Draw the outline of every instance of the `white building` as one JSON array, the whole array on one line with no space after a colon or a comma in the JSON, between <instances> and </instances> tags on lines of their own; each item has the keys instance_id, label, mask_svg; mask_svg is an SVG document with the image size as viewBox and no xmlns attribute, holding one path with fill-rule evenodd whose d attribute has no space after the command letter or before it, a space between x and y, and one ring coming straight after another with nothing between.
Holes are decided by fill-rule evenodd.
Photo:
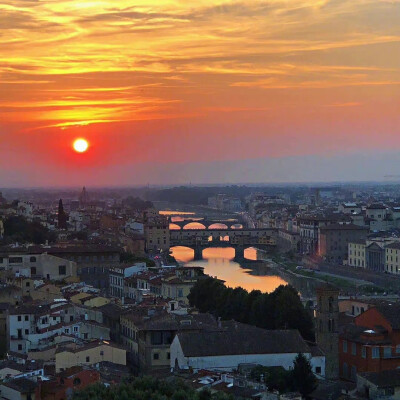
<instances>
[{"instance_id":1,"label":"white building","mask_svg":"<svg viewBox=\"0 0 400 400\"><path fill-rule=\"evenodd\" d=\"M17 250L19 249L13 249L12 251L0 255L0 269L10 270L18 276L33 277L40 277L51 280L61 280L71 276L77 276L77 266L76 262L71 261L45 253L38 254L34 253L27 253L25 249Z\"/></svg>"},{"instance_id":2,"label":"white building","mask_svg":"<svg viewBox=\"0 0 400 400\"><path fill-rule=\"evenodd\" d=\"M124 295L124 281L125 279L144 271L147 270L147 266L145 262L139 262L132 265L122 265L111 268L109 272L109 292L111 296L122 298Z\"/></svg>"},{"instance_id":3,"label":"white building","mask_svg":"<svg viewBox=\"0 0 400 400\"><path fill-rule=\"evenodd\" d=\"M266 330L243 324L235 323L225 330L215 331L191 332L181 332L176 335L171 345L171 368L187 369L191 368L195 370L204 369L208 370L231 371L237 369L240 364L256 364L270 367L279 366L288 370L293 367L293 363L298 353L303 353L310 361L314 373L321 377L325 377L325 357L321 352L311 348L302 338L297 330Z\"/></svg>"}]
</instances>

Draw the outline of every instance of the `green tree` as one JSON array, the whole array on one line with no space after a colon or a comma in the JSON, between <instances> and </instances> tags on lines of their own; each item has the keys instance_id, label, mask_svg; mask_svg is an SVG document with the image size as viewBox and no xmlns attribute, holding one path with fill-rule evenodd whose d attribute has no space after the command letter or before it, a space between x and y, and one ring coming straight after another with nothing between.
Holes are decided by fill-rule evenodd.
<instances>
[{"instance_id":1,"label":"green tree","mask_svg":"<svg viewBox=\"0 0 400 400\"><path fill-rule=\"evenodd\" d=\"M294 362L294 366L291 374L292 376L292 381L294 388L300 392L304 396L306 396L312 392L317 386L316 379L312 371L311 365L308 359L300 352L296 357Z\"/></svg>"},{"instance_id":2,"label":"green tree","mask_svg":"<svg viewBox=\"0 0 400 400\"><path fill-rule=\"evenodd\" d=\"M239 322L246 323L265 329L298 329L304 338L308 340L314 340L313 324L311 314L303 306L296 290L291 285L285 286L282 285L270 294L257 291L248 292L241 288L232 289L225 286L222 281L209 277L198 281L191 290L188 298L191 306L195 306L202 312L209 312L225 320L233 319Z\"/></svg>"}]
</instances>

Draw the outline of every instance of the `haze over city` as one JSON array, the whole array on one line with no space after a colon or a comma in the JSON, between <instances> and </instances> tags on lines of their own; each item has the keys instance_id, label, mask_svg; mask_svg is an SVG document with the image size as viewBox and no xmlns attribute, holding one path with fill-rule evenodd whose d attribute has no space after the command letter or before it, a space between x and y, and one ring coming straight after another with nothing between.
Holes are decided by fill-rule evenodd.
<instances>
[{"instance_id":1,"label":"haze over city","mask_svg":"<svg viewBox=\"0 0 400 400\"><path fill-rule=\"evenodd\" d=\"M93 1L59 0L55 1L5 0L0 3L0 178L3 186L116 185L192 183L287 182L350 180L378 180L399 170L400 30L399 0L384 0L212 1ZM78 137L88 139L89 147L85 153L73 152L72 143Z\"/></svg>"}]
</instances>

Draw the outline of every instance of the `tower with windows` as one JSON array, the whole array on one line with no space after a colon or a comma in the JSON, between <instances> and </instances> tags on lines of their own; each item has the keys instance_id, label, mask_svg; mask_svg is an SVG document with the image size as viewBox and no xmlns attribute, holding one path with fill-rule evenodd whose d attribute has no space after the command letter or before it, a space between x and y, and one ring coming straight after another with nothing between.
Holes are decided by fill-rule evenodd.
<instances>
[{"instance_id":1,"label":"tower with windows","mask_svg":"<svg viewBox=\"0 0 400 400\"><path fill-rule=\"evenodd\" d=\"M318 287L316 291L317 296L316 319L316 341L319 347L324 353L326 358L325 373L326 379L338 379L339 375L339 336L338 329L339 309L338 302L339 290L330 285L323 285L325 286Z\"/></svg>"}]
</instances>

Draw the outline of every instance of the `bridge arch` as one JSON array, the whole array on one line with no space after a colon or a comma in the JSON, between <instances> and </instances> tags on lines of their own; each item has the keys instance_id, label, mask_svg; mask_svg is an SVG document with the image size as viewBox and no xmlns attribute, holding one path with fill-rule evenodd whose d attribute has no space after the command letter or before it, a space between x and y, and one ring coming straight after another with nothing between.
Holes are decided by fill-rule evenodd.
<instances>
[{"instance_id":1,"label":"bridge arch","mask_svg":"<svg viewBox=\"0 0 400 400\"><path fill-rule=\"evenodd\" d=\"M219 222L215 222L217 223L213 223L210 225L208 227L209 230L222 229L229 229L230 227L225 223Z\"/></svg>"},{"instance_id":2,"label":"bridge arch","mask_svg":"<svg viewBox=\"0 0 400 400\"><path fill-rule=\"evenodd\" d=\"M207 227L199 221L191 221L183 225L182 229L185 230L202 230L207 229Z\"/></svg>"},{"instance_id":3,"label":"bridge arch","mask_svg":"<svg viewBox=\"0 0 400 400\"><path fill-rule=\"evenodd\" d=\"M172 230L180 230L182 229L181 226L172 222L169 225L169 229Z\"/></svg>"}]
</instances>

